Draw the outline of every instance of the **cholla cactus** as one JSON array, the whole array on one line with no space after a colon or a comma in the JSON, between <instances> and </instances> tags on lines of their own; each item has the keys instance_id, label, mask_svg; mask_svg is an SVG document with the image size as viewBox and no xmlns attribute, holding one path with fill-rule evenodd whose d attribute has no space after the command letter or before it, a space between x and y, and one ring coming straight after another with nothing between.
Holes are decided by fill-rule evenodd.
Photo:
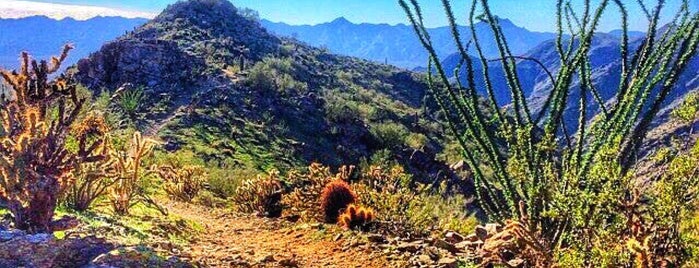
<instances>
[{"instance_id":1,"label":"cholla cactus","mask_svg":"<svg viewBox=\"0 0 699 268\"><path fill-rule=\"evenodd\" d=\"M282 213L283 207L281 202L282 196L282 185L279 179L277 171L273 171L267 176L260 175L255 178L244 181L242 185L237 188L236 193L232 199L239 211L246 213L255 213L260 216L271 217L280 217Z\"/></svg>"},{"instance_id":2,"label":"cholla cactus","mask_svg":"<svg viewBox=\"0 0 699 268\"><path fill-rule=\"evenodd\" d=\"M196 197L199 192L204 186L206 174L203 168L196 166L189 166L177 167L169 165L165 165L158 169L158 173L164 181L164 188L168 195L173 199L185 202L189 202Z\"/></svg>"},{"instance_id":3,"label":"cholla cactus","mask_svg":"<svg viewBox=\"0 0 699 268\"><path fill-rule=\"evenodd\" d=\"M156 141L142 137L141 133L135 131L128 152L116 151L112 151L111 157L116 160L114 167L115 167L117 175L117 181L110 189L109 198L113 208L114 212L120 215L128 215L131 207L139 203L155 208L165 215L167 211L156 203L150 196L144 187L144 183L147 178L155 174L155 168L145 169L143 166L144 159L152 154L154 148L157 144Z\"/></svg>"},{"instance_id":4,"label":"cholla cactus","mask_svg":"<svg viewBox=\"0 0 699 268\"><path fill-rule=\"evenodd\" d=\"M115 161L113 158L109 157L111 149L106 137L104 143L97 149L100 155L104 155L106 157L99 161L86 163L82 163L75 168L70 174L68 186L62 199L66 206L77 211L86 211L96 199L106 193L107 189L116 182L115 178L117 174L114 167ZM82 136L88 137L92 136L99 137L105 137L109 130L102 115L97 113L90 113L78 124L73 127L73 135L81 137Z\"/></svg>"},{"instance_id":5,"label":"cholla cactus","mask_svg":"<svg viewBox=\"0 0 699 268\"><path fill-rule=\"evenodd\" d=\"M85 99L78 97L75 86L69 78L62 76L50 81L47 76L56 72L73 47L65 46L60 57L53 57L50 62L32 60L26 52L21 54L21 65L19 71L12 72L5 70L0 71L3 78L11 87L14 96L3 101L0 114L0 206L8 209L12 215L15 227L33 232L44 232L51 231L51 225L58 197L69 181L69 173L82 163L94 162L104 158L97 149L104 141L103 135L89 135L83 133L75 137L79 145L77 150L66 150L66 141L83 105ZM47 117L47 110L56 108L57 114Z\"/></svg>"}]
</instances>

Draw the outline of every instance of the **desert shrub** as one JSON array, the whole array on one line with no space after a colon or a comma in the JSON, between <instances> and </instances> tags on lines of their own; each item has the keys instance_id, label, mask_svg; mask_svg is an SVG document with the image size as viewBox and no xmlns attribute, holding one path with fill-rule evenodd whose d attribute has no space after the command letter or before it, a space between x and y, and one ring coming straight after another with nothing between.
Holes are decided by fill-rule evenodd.
<instances>
[{"instance_id":1,"label":"desert shrub","mask_svg":"<svg viewBox=\"0 0 699 268\"><path fill-rule=\"evenodd\" d=\"M354 186L360 199L359 203L375 209L378 215L378 220L382 223L379 227L380 231L401 236L425 236L446 230L452 230L464 233L471 232L478 222L474 217L465 212L465 207L471 202L459 194L451 195L446 189L446 184L441 184L440 188L433 192L429 185L414 183L411 176L405 173L401 167L397 165L388 170L375 166L371 166L360 175Z\"/></svg>"},{"instance_id":2,"label":"desert shrub","mask_svg":"<svg viewBox=\"0 0 699 268\"><path fill-rule=\"evenodd\" d=\"M372 135L379 143L384 148L394 148L399 147L404 145L409 132L406 127L400 124L393 122L389 122L385 123L380 123L371 125L370 131Z\"/></svg>"},{"instance_id":3,"label":"desert shrub","mask_svg":"<svg viewBox=\"0 0 699 268\"><path fill-rule=\"evenodd\" d=\"M138 204L142 204L156 209L165 215L168 212L162 207L158 205L152 197L152 181L156 174L156 168L152 167L144 167L147 159L152 156L153 150L158 143L153 140L144 137L138 132L134 132L131 141L125 150L113 150L111 156L116 161L114 167L116 171L116 182L110 189L108 197L114 212L119 215L128 215L130 208Z\"/></svg>"},{"instance_id":4,"label":"desert shrub","mask_svg":"<svg viewBox=\"0 0 699 268\"><path fill-rule=\"evenodd\" d=\"M164 183L163 187L168 196L174 200L185 202L191 202L203 188L207 175L203 167L190 165L179 166L163 165L158 168L158 174Z\"/></svg>"},{"instance_id":5,"label":"desert shrub","mask_svg":"<svg viewBox=\"0 0 699 268\"><path fill-rule=\"evenodd\" d=\"M246 213L256 213L261 216L268 217L280 217L283 210L282 202L282 185L279 179L277 170L272 172L266 176L259 175L255 178L246 180L237 189L235 195L231 198L238 211Z\"/></svg>"},{"instance_id":6,"label":"desert shrub","mask_svg":"<svg viewBox=\"0 0 699 268\"><path fill-rule=\"evenodd\" d=\"M327 223L336 223L338 219L339 214L351 204L352 204L357 200L357 196L352 190L347 182L342 179L335 179L326 185L320 195L320 203L324 216L324 221Z\"/></svg>"},{"instance_id":7,"label":"desert shrub","mask_svg":"<svg viewBox=\"0 0 699 268\"><path fill-rule=\"evenodd\" d=\"M77 94L76 87L71 79L61 76L49 81L49 76L58 71L72 47L66 45L59 57L53 57L49 62L32 60L26 52L21 54L21 67L15 72L0 69L0 75L10 87L14 96L3 101L0 110L0 187L0 207L6 208L10 211L15 228L36 232L52 231L52 221L59 197L69 185L71 172L80 164L98 161L104 158L97 149L104 141L103 133L91 129L78 136L72 137L75 147L68 149L69 134L81 111L85 100Z\"/></svg>"},{"instance_id":8,"label":"desert shrub","mask_svg":"<svg viewBox=\"0 0 699 268\"><path fill-rule=\"evenodd\" d=\"M211 192L206 190L202 190L192 201L193 203L208 207L215 208L224 208L228 206L228 203L226 199L221 198L217 196Z\"/></svg>"},{"instance_id":9,"label":"desert shrub","mask_svg":"<svg viewBox=\"0 0 699 268\"><path fill-rule=\"evenodd\" d=\"M348 180L353 168L343 166L337 174L331 173L330 168L318 163L313 163L308 168L308 172L304 173L295 171L291 171L287 179L287 183L292 190L288 194L284 195L283 203L288 209L288 213L300 216L303 221L324 221L324 213L322 209L320 197L327 184L334 180Z\"/></svg>"},{"instance_id":10,"label":"desert shrub","mask_svg":"<svg viewBox=\"0 0 699 268\"><path fill-rule=\"evenodd\" d=\"M62 197L63 203L65 206L76 211L84 211L88 209L94 201L105 194L109 187L116 182L115 177L114 160L110 156L109 138L105 138L105 142L98 149L101 155L106 155L103 159L95 162L83 163L77 166L70 174L70 182ZM71 132L73 136L91 135L104 136L109 130L101 114L95 113L91 113L83 119L81 123L76 125Z\"/></svg>"},{"instance_id":11,"label":"desert shrub","mask_svg":"<svg viewBox=\"0 0 699 268\"><path fill-rule=\"evenodd\" d=\"M351 204L344 211L338 218L338 225L346 229L351 229L368 230L369 226L375 219L375 212L371 209Z\"/></svg>"},{"instance_id":12,"label":"desert shrub","mask_svg":"<svg viewBox=\"0 0 699 268\"><path fill-rule=\"evenodd\" d=\"M225 199L229 198L235 195L237 188L250 178L254 178L258 175L260 171L254 167L246 166L242 166L244 167L232 168L208 167L208 190L218 197Z\"/></svg>"},{"instance_id":13,"label":"desert shrub","mask_svg":"<svg viewBox=\"0 0 699 268\"><path fill-rule=\"evenodd\" d=\"M430 56L427 78L432 96L442 111L450 130L459 143L464 159L472 172L479 204L491 221L502 223L513 220L525 228L509 229L530 236L521 242L531 242L541 246L534 251L526 250L510 255L526 261L524 265L535 266L542 263L548 265L605 267L644 266L680 266L684 260L673 224L680 224L679 212L687 208L675 200L692 203L697 196L692 183L670 172L656 183L648 180L649 187L641 187L632 174L646 137L663 105L675 90L675 84L688 67L699 46L699 14L689 10L689 1L683 1L682 7L664 29L659 22L664 1L657 1L654 9L648 9L639 1L648 16L649 26L639 48L631 49L628 34L628 13L623 1L613 1L585 2L581 13L561 1L557 3L556 22L558 33L555 43L560 68L554 73L549 72L552 86L541 110L533 110L517 73L517 61L523 60L541 64L538 59L517 57L512 54L498 18L491 12L487 1L473 1L468 15L470 24L480 20L487 24L500 53L500 61L510 93L509 111L505 114L503 104L496 102L493 84L488 71L483 72L485 103L495 114L487 117L479 107L481 102L475 82L472 51L483 66L489 63L482 51L475 29L471 29L472 44L463 44L449 0L442 0L444 9L466 72L453 83L439 60L423 21L423 14L416 0L399 0L400 4L408 16L418 37ZM596 30L607 9L620 9L622 32L617 63L621 65L619 86L614 91L614 101L608 103L600 97L593 80L591 51ZM508 243L493 243L491 251L506 251ZM597 107L597 114L590 114L589 107ZM511 259L494 259L495 265ZM681 189L676 186L685 181L687 187ZM568 98L574 94L582 97L575 100ZM661 205L666 202L676 207Z\"/></svg>"},{"instance_id":14,"label":"desert shrub","mask_svg":"<svg viewBox=\"0 0 699 268\"><path fill-rule=\"evenodd\" d=\"M250 68L248 77L246 81L253 88L265 92L277 92L282 93L288 91L292 91L303 92L307 91L308 87L306 83L295 80L294 77L295 68L293 62L290 58L275 58L267 57Z\"/></svg>"},{"instance_id":15,"label":"desert shrub","mask_svg":"<svg viewBox=\"0 0 699 268\"><path fill-rule=\"evenodd\" d=\"M352 122L362 120L362 117L359 112L359 108L357 103L353 101L349 101L338 97L332 96L324 98L326 99L325 106L326 116L329 121L337 123Z\"/></svg>"},{"instance_id":16,"label":"desert shrub","mask_svg":"<svg viewBox=\"0 0 699 268\"><path fill-rule=\"evenodd\" d=\"M406 137L405 141L406 145L411 148L416 150L420 150L425 146L427 145L429 141L427 137L423 134L419 133L411 133Z\"/></svg>"}]
</instances>

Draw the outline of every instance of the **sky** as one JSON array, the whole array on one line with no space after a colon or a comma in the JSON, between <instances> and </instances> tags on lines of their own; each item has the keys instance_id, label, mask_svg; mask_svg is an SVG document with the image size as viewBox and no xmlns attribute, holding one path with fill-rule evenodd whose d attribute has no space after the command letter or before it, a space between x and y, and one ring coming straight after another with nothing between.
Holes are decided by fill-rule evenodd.
<instances>
[{"instance_id":1,"label":"sky","mask_svg":"<svg viewBox=\"0 0 699 268\"><path fill-rule=\"evenodd\" d=\"M257 10L262 18L277 22L283 22L295 25L325 23L341 16L355 23L382 23L395 24L408 22L404 13L398 4L398 0L232 0L233 5ZM158 13L168 5L177 0L34 0L30 1L0 0L0 18L21 14L31 15L35 13L54 12L53 17L88 17L92 14L121 14L132 17L151 17ZM555 31L555 0L489 0L493 14L509 19L514 23L530 30L551 32ZM447 23L439 0L419 0L425 14L425 20L429 27L445 26ZM622 0L627 6L630 16L629 29L642 31L646 29L647 22L636 0ZM616 6L608 9L607 14L601 23L599 30L608 31L620 28ZM451 0L460 24L467 24L467 12L472 0ZM681 0L667 0L664 14L665 22L680 8ZM572 0L574 8L581 14L583 0ZM699 0L689 0L692 10L699 10ZM649 6L653 6L656 0L643 0ZM26 12L27 6L41 11ZM592 0L593 5L600 0Z\"/></svg>"}]
</instances>

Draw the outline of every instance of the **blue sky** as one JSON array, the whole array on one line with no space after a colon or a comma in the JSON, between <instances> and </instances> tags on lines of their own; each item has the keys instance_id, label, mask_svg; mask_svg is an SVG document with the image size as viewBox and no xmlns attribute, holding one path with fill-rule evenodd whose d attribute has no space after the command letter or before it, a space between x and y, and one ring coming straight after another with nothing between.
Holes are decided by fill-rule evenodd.
<instances>
[{"instance_id":1,"label":"blue sky","mask_svg":"<svg viewBox=\"0 0 699 268\"><path fill-rule=\"evenodd\" d=\"M404 13L397 4L398 0L356 0L352 1L344 0L231 0L235 5L258 10L262 18L294 24L316 24L329 21L342 16L353 22L386 23L392 24L407 23ZM490 0L491 9L498 16L508 18L518 25L534 31L554 31L554 16L555 0ZM137 11L143 11L157 13L175 0L32 0L38 2L101 6ZM419 0L426 14L426 21L431 27L446 25L440 0ZM647 27L647 23L638 5L635 0L622 0L628 6L630 17L629 25L632 30L643 30ZM599 30L606 31L620 28L615 8L610 8ZM471 0L453 0L452 4L462 24L466 23L467 8L470 4ZM666 0L665 17L667 18L679 8L681 0ZM573 0L575 8L582 14L581 6L582 0ZM693 10L699 9L699 0L689 0ZM651 7L656 0L644 0ZM592 0L593 4L599 0Z\"/></svg>"}]
</instances>

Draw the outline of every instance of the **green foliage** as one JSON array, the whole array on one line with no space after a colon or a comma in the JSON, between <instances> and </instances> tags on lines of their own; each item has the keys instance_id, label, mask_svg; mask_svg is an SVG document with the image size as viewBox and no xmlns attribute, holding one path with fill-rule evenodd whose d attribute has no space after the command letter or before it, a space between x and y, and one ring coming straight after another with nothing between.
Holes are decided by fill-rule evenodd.
<instances>
[{"instance_id":1,"label":"green foliage","mask_svg":"<svg viewBox=\"0 0 699 268\"><path fill-rule=\"evenodd\" d=\"M665 227L642 220L662 211L656 206L645 207L650 211L637 212L641 205L634 201L640 196L651 195L652 189L638 189L630 174L646 135L662 104L673 91L675 83L697 51L699 42L699 13L691 14L687 0L666 29L660 31L659 16L663 1L659 1L652 13L647 12L649 23L646 39L633 56L629 50L627 9L621 1L600 1L596 8L586 1L583 12L577 12L563 1L557 1L557 33L556 46L561 68L550 78L553 87L540 111L532 111L517 73L517 58L511 52L497 17L492 14L487 1L472 1L468 20L473 26L478 19L487 24L495 39L510 94L511 105L507 115L495 100L494 90L487 68L482 72L487 98L486 105L496 112L493 118L486 117L479 107L481 101L477 94L473 64L469 49L474 48L483 67L489 63L484 56L475 29L471 29L472 44L463 44L449 0L442 1L466 74L466 84L452 84L439 60L423 21L423 14L416 0L399 0L419 39L430 55L428 78L432 95L442 111L452 133L459 143L464 157L473 174L479 202L492 221L504 222L509 219L517 219L530 228L543 248L538 252L528 252L529 256L547 256L564 252L567 260L582 260L576 264L621 266L629 261L641 265L650 258L652 266L683 263L677 250L656 248L669 238L654 237L647 242L646 235L662 231L648 229ZM590 53L593 37L605 11L613 8L620 10L622 33L619 60L622 66L620 84L616 91L615 102L608 104L602 101L593 83ZM568 97L579 91L580 99L575 136L569 135L564 114L574 102ZM662 196L677 197L687 195L693 199L697 193L666 186L660 181L657 189L669 187ZM563 22L568 22L570 42L564 43ZM682 181L682 177L668 176L669 186ZM588 114L588 106L600 106L598 114ZM651 256L641 261L621 257L632 256ZM632 246L625 247L620 241L631 241ZM574 86L573 80L579 78L580 86ZM537 59L524 58L537 63ZM644 226L642 231L634 225ZM476 18L476 11L483 13Z\"/></svg>"},{"instance_id":2,"label":"green foliage","mask_svg":"<svg viewBox=\"0 0 699 268\"><path fill-rule=\"evenodd\" d=\"M209 180L208 178L209 190L216 196L225 199L227 199L235 195L237 188L250 178L255 178L261 172L257 169L249 166L243 166L245 167L228 168L209 167L208 171L209 173Z\"/></svg>"},{"instance_id":3,"label":"green foliage","mask_svg":"<svg viewBox=\"0 0 699 268\"><path fill-rule=\"evenodd\" d=\"M123 112L127 114L132 120L135 119L137 113L144 99L144 87L141 87L121 92L119 96L118 101L119 106Z\"/></svg>"},{"instance_id":4,"label":"green foliage","mask_svg":"<svg viewBox=\"0 0 699 268\"><path fill-rule=\"evenodd\" d=\"M246 213L256 213L261 216L268 217L280 217L282 212L283 207L281 203L282 199L282 186L278 176L278 172L274 171L265 176L259 175L255 178L246 180L237 188L232 200L239 211Z\"/></svg>"},{"instance_id":5,"label":"green foliage","mask_svg":"<svg viewBox=\"0 0 699 268\"><path fill-rule=\"evenodd\" d=\"M387 123L380 123L371 125L370 132L383 148L395 148L404 145L408 136L410 132L404 125L392 122Z\"/></svg>"},{"instance_id":6,"label":"green foliage","mask_svg":"<svg viewBox=\"0 0 699 268\"><path fill-rule=\"evenodd\" d=\"M680 121L686 124L690 124L697 120L699 116L699 92L691 92L686 96L684 101L677 108L672 110L671 114L675 119Z\"/></svg>"},{"instance_id":7,"label":"green foliage","mask_svg":"<svg viewBox=\"0 0 699 268\"><path fill-rule=\"evenodd\" d=\"M247 83L254 89L264 92L284 93L286 91L304 92L308 90L308 86L305 82L300 82L294 79L295 67L291 58L277 58L267 57L250 68Z\"/></svg>"},{"instance_id":8,"label":"green foliage","mask_svg":"<svg viewBox=\"0 0 699 268\"><path fill-rule=\"evenodd\" d=\"M479 221L465 212L465 206L471 202L466 200L462 196L449 193L443 183L440 188L433 192L429 185L422 185L414 183L409 175L405 174L400 165L387 170L374 166L363 172L355 183L353 184L360 199L359 203L375 209L379 221L386 221L386 225L379 227L384 231L392 234L401 235L421 236L440 233L445 230L452 230L463 233L471 233Z\"/></svg>"}]
</instances>

